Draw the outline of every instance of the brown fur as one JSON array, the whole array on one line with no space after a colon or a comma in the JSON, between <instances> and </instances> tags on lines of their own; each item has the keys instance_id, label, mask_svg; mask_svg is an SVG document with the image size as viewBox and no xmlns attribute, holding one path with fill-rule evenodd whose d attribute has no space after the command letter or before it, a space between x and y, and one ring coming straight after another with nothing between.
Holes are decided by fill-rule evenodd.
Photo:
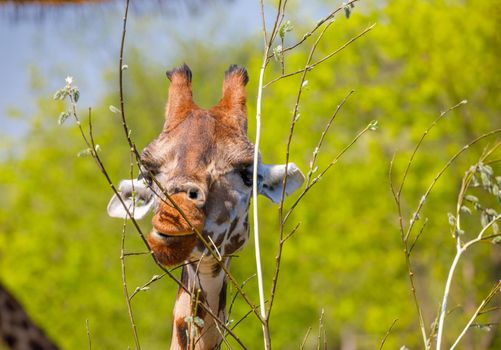
<instances>
[{"instance_id":1,"label":"brown fur","mask_svg":"<svg viewBox=\"0 0 501 350\"><path fill-rule=\"evenodd\" d=\"M207 213L206 207L218 213L219 223L230 215L224 203L234 203L234 199L228 196L228 185L214 184L219 176L239 167L244 167L253 163L253 146L248 140L246 134L246 100L245 85L249 79L245 69L232 65L225 74L223 86L223 97L216 106L208 110L201 109L192 101L191 72L185 64L167 73L171 83L166 111L166 119L163 131L142 153L142 164L153 174L165 174L169 181L164 183L162 177L158 178L162 184L196 229L202 232ZM169 265L177 264L188 258L197 241L190 226L173 206L168 204L168 199L166 203L161 201L152 221L153 227L157 232L169 236L162 238L152 232L148 240L155 255L162 264ZM187 183L194 184L199 191L201 198L197 201L187 197ZM209 168L214 170L208 174Z\"/></svg>"},{"instance_id":2,"label":"brown fur","mask_svg":"<svg viewBox=\"0 0 501 350\"><path fill-rule=\"evenodd\" d=\"M171 266L179 264L186 260L190 255L197 243L197 238L194 234L187 236L175 236L160 238L152 234L150 234L148 238L148 243L158 261L164 265Z\"/></svg>"},{"instance_id":3,"label":"brown fur","mask_svg":"<svg viewBox=\"0 0 501 350\"><path fill-rule=\"evenodd\" d=\"M160 202L159 209L153 218L152 222L153 226L159 233L171 235L179 235L193 232L193 230L186 220L181 215L177 209L173 206L168 204L168 200ZM171 196L171 198L180 208L187 217L190 223L200 232L203 230L205 220L205 216L202 210L195 205L195 203L187 198L185 193L179 193Z\"/></svg>"},{"instance_id":4,"label":"brown fur","mask_svg":"<svg viewBox=\"0 0 501 350\"><path fill-rule=\"evenodd\" d=\"M189 336L188 333L188 327L186 323L183 319L179 319L175 321L176 333L176 335L178 339L178 343L181 347L183 349L187 349L188 345Z\"/></svg>"}]
</instances>

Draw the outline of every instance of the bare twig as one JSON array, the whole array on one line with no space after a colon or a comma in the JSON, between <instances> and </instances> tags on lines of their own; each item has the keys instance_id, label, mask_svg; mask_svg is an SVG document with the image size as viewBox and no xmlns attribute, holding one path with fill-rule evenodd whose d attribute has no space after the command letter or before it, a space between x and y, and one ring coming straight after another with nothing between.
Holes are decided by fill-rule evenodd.
<instances>
[{"instance_id":1,"label":"bare twig","mask_svg":"<svg viewBox=\"0 0 501 350\"><path fill-rule=\"evenodd\" d=\"M336 14L342 10L345 6L349 6L360 0L353 0L347 2L344 5L337 8L326 16L317 22L313 29L312 29L303 35L302 39L300 40L296 43L282 50L285 52L289 51L297 47L303 43L303 42L313 34L326 22L334 18Z\"/></svg>"},{"instance_id":2,"label":"bare twig","mask_svg":"<svg viewBox=\"0 0 501 350\"><path fill-rule=\"evenodd\" d=\"M166 273L164 273L160 275L155 275L146 283L139 287L136 287L136 288L132 294L130 295L129 300L132 300L135 295L141 291L144 291L148 289L151 284L161 279L168 274Z\"/></svg>"},{"instance_id":3,"label":"bare twig","mask_svg":"<svg viewBox=\"0 0 501 350\"><path fill-rule=\"evenodd\" d=\"M479 233L476 238L469 241L462 246L458 244L456 254L449 270L442 301L441 308L440 316L438 325L437 342L436 349L440 350L442 342L444 325L448 299L453 276L457 265L463 253L471 246L479 242L490 238L492 236L484 237L485 232L495 223L501 219L501 215L498 215L484 227ZM498 235L491 235L494 236L500 236Z\"/></svg>"},{"instance_id":4,"label":"bare twig","mask_svg":"<svg viewBox=\"0 0 501 350\"><path fill-rule=\"evenodd\" d=\"M407 175L414 158L424 139L431 129L448 113L466 103L466 101L462 101L443 112L439 116L428 128L416 145L407 164L402 180L397 191L393 183L392 176L392 172L394 160L394 155L391 161L389 170L390 186L397 207L399 218L399 228L408 271L408 275L415 306L417 311L423 342L427 350L430 348L430 343L426 333L425 325L421 308L417 296L414 280L414 276L410 259L411 252L422 233L422 228L409 248L408 242L413 226L420 217L420 213L427 198L438 180L459 156L470 147L489 136L499 133L501 129L494 130L478 137L466 145L451 158L449 160L435 177L421 198L416 209L413 213L410 220L409 225L406 230L404 226L401 200L401 196Z\"/></svg>"},{"instance_id":5,"label":"bare twig","mask_svg":"<svg viewBox=\"0 0 501 350\"><path fill-rule=\"evenodd\" d=\"M313 63L307 65L303 68L299 70L289 73L280 75L279 77L273 79L265 84L263 88L265 88L275 83L280 80L308 71L312 70L316 66L320 64L334 56L347 47L355 41L366 34L376 26L376 24L373 24L367 28L359 34L349 40L339 48L327 55L321 59ZM329 22L329 24L331 23L333 22Z\"/></svg>"},{"instance_id":6,"label":"bare twig","mask_svg":"<svg viewBox=\"0 0 501 350\"><path fill-rule=\"evenodd\" d=\"M323 323L324 321L324 317L325 313L324 312L324 308L323 310L322 308L321 313L319 320L319 330L317 340L317 350L320 350L321 339L322 333L324 327Z\"/></svg>"},{"instance_id":7,"label":"bare twig","mask_svg":"<svg viewBox=\"0 0 501 350\"><path fill-rule=\"evenodd\" d=\"M384 336L382 340L380 345L379 350L382 350L386 341L398 319L395 319L392 323L387 331Z\"/></svg>"},{"instance_id":8,"label":"bare twig","mask_svg":"<svg viewBox=\"0 0 501 350\"><path fill-rule=\"evenodd\" d=\"M312 327L310 327L312 326L308 327L307 331L303 339L301 346L300 345L300 350L304 349L304 347L311 331Z\"/></svg>"},{"instance_id":9,"label":"bare twig","mask_svg":"<svg viewBox=\"0 0 501 350\"><path fill-rule=\"evenodd\" d=\"M91 335L88 321L86 318L85 322L87 335L88 341L88 349L91 350L92 350Z\"/></svg>"},{"instance_id":10,"label":"bare twig","mask_svg":"<svg viewBox=\"0 0 501 350\"><path fill-rule=\"evenodd\" d=\"M501 281L498 281L496 285L492 288L487 297L483 300L482 301L466 325L453 344L450 348L450 350L453 350L459 343L462 338L466 333L468 330L472 325L474 321L482 312L481 312L484 307L489 303L496 294L501 292Z\"/></svg>"},{"instance_id":11,"label":"bare twig","mask_svg":"<svg viewBox=\"0 0 501 350\"><path fill-rule=\"evenodd\" d=\"M127 286L126 274L125 259L124 253L125 249L125 239L126 225L127 221L124 218L123 231L122 229L121 250L120 260L121 262L121 272L123 288L124 296L126 300L126 304L129 318L131 325L132 330L136 349L140 350L141 348L134 318Z\"/></svg>"}]
</instances>

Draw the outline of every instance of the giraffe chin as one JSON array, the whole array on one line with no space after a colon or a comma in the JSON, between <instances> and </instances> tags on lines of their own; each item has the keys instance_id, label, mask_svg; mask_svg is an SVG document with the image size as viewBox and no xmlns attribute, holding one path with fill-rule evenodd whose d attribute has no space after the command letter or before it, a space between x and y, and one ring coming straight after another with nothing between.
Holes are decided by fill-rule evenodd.
<instances>
[{"instance_id":1,"label":"giraffe chin","mask_svg":"<svg viewBox=\"0 0 501 350\"><path fill-rule=\"evenodd\" d=\"M197 237L194 233L187 235L168 235L162 234L153 229L147 239L149 245L152 250L155 257L160 263L166 266L171 266L180 264L189 258L189 257L197 243Z\"/></svg>"}]
</instances>

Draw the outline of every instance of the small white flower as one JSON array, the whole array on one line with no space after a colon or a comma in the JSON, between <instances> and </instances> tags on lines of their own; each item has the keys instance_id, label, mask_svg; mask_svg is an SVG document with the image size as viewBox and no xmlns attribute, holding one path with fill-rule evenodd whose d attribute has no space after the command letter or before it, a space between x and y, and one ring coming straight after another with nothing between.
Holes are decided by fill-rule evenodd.
<instances>
[{"instance_id":1,"label":"small white flower","mask_svg":"<svg viewBox=\"0 0 501 350\"><path fill-rule=\"evenodd\" d=\"M71 76L67 76L65 79L65 80L67 84L67 85L71 85L73 81L73 77Z\"/></svg>"}]
</instances>

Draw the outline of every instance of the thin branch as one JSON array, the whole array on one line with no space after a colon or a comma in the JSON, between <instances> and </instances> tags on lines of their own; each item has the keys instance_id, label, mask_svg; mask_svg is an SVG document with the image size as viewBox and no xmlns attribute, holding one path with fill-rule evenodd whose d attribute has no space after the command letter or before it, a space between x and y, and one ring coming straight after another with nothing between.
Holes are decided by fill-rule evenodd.
<instances>
[{"instance_id":1,"label":"thin branch","mask_svg":"<svg viewBox=\"0 0 501 350\"><path fill-rule=\"evenodd\" d=\"M314 63L306 65L304 68L290 73L280 75L279 77L273 79L264 85L264 89L265 88L274 83L282 79L297 75L306 71L310 71L316 66L320 64L334 56L347 47L355 41L366 34L376 26L376 24L373 24L367 28L359 34L352 38L336 50L327 55ZM331 23L333 22L329 22L329 24Z\"/></svg>"},{"instance_id":2,"label":"thin branch","mask_svg":"<svg viewBox=\"0 0 501 350\"><path fill-rule=\"evenodd\" d=\"M382 340L380 345L379 350L382 350L386 341L398 319L395 319L392 323L391 325L385 334Z\"/></svg>"},{"instance_id":3,"label":"thin branch","mask_svg":"<svg viewBox=\"0 0 501 350\"><path fill-rule=\"evenodd\" d=\"M284 207L285 191L287 184L287 176L284 176L282 184L280 201L278 213L279 212L280 231L277 252L275 259L275 269L271 286L270 297L270 301L266 315L266 319L269 320L271 313L278 281L284 239L283 241L284 228L283 211ZM286 148L286 156L285 165L286 173L288 168L290 155L290 148L294 134L295 126L298 120L299 114L299 107L303 90L305 83L307 71L305 70L302 75L297 94L294 108L292 116ZM326 31L333 22L331 20L325 27L319 35L314 44L310 50L305 66L308 66L319 43Z\"/></svg>"},{"instance_id":4,"label":"thin branch","mask_svg":"<svg viewBox=\"0 0 501 350\"><path fill-rule=\"evenodd\" d=\"M85 322L87 335L88 341L88 349L91 350L92 350L91 335L89 326L88 321L86 318Z\"/></svg>"},{"instance_id":5,"label":"thin branch","mask_svg":"<svg viewBox=\"0 0 501 350\"><path fill-rule=\"evenodd\" d=\"M312 328L311 326L309 327L308 327L307 331L303 339L302 343L300 347L300 350L304 349L304 347L305 345Z\"/></svg>"},{"instance_id":6,"label":"thin branch","mask_svg":"<svg viewBox=\"0 0 501 350\"><path fill-rule=\"evenodd\" d=\"M130 295L129 300L132 300L135 295L141 291L147 290L151 284L161 279L168 274L166 273L164 273L160 275L155 275L146 283L139 287L136 287L136 288L132 294Z\"/></svg>"},{"instance_id":7,"label":"thin branch","mask_svg":"<svg viewBox=\"0 0 501 350\"><path fill-rule=\"evenodd\" d=\"M289 234L284 237L281 241L282 245L284 243L290 238L297 232L297 230L301 224L301 222L299 222L291 231Z\"/></svg>"},{"instance_id":8,"label":"thin branch","mask_svg":"<svg viewBox=\"0 0 501 350\"><path fill-rule=\"evenodd\" d=\"M359 0L351 0L353 1L348 1L347 3L340 7L339 7L317 22L313 29L304 34L301 40L294 44L282 50L285 52L289 51L297 47L302 44L302 43L319 29L323 24L331 19L346 6L351 6L349 5L353 4Z\"/></svg>"},{"instance_id":9,"label":"thin branch","mask_svg":"<svg viewBox=\"0 0 501 350\"><path fill-rule=\"evenodd\" d=\"M443 174L452 164L458 157L472 146L482 140L488 137L496 134L501 133L501 129L495 129L480 136L461 148L454 156L450 158L444 166L438 173L433 180L422 197L415 211L413 216L410 221L410 224L406 233L405 237L408 238L416 221L425 202L437 182Z\"/></svg>"},{"instance_id":10,"label":"thin branch","mask_svg":"<svg viewBox=\"0 0 501 350\"><path fill-rule=\"evenodd\" d=\"M128 292L126 276L125 259L124 253L125 249L125 238L126 226L127 222L125 218L122 231L121 248L120 262L121 260L121 272L123 288L124 295L126 302L127 309L132 330L136 349L140 350L141 348L135 322Z\"/></svg>"},{"instance_id":11,"label":"thin branch","mask_svg":"<svg viewBox=\"0 0 501 350\"><path fill-rule=\"evenodd\" d=\"M448 276L444 290L439 321L438 325L437 342L436 349L440 350L443 336L443 331L448 300L450 288L452 283L452 279L457 265L463 253L471 246L481 241L490 238L488 237L484 237L485 232L490 228L493 224L501 219L501 215L498 215L491 221L481 230L476 238L468 242L462 246L458 246L457 252L449 270Z\"/></svg>"},{"instance_id":12,"label":"thin branch","mask_svg":"<svg viewBox=\"0 0 501 350\"><path fill-rule=\"evenodd\" d=\"M362 136L368 131L370 130L370 125L368 125L357 134L348 145L346 145L326 167L321 171L319 175L312 179L309 185L305 187L298 197L293 203L284 216L282 221L285 224L294 210L302 199L321 179L335 164L337 164L340 159L358 140Z\"/></svg>"},{"instance_id":13,"label":"thin branch","mask_svg":"<svg viewBox=\"0 0 501 350\"><path fill-rule=\"evenodd\" d=\"M409 256L412 252L418 240L422 234L428 222L428 218L426 218L418 234L417 234L409 248L408 253Z\"/></svg>"},{"instance_id":14,"label":"thin branch","mask_svg":"<svg viewBox=\"0 0 501 350\"><path fill-rule=\"evenodd\" d=\"M326 124L317 144L313 152L312 158L310 162L309 170L307 176L307 181L306 179L307 187L311 181L311 177L315 171L315 164L319 153L324 141L325 137L338 113L346 101L354 92L352 89L343 99L339 105L337 106L335 111L329 120Z\"/></svg>"},{"instance_id":15,"label":"thin branch","mask_svg":"<svg viewBox=\"0 0 501 350\"><path fill-rule=\"evenodd\" d=\"M450 112L459 107L467 103L466 99L462 101L451 107L445 111L441 113L438 118L433 121L431 125L427 128L416 145L413 152L410 157L403 176L397 195L399 199L404 185L410 168L414 158L422 143L424 139L432 129L436 126L438 122Z\"/></svg>"},{"instance_id":16,"label":"thin branch","mask_svg":"<svg viewBox=\"0 0 501 350\"><path fill-rule=\"evenodd\" d=\"M317 340L317 350L320 350L321 339L323 327L324 327L323 322L325 313L324 312L324 308L323 310L322 308L321 313L319 320L319 330Z\"/></svg>"},{"instance_id":17,"label":"thin branch","mask_svg":"<svg viewBox=\"0 0 501 350\"><path fill-rule=\"evenodd\" d=\"M487 297L483 300L482 301L466 325L453 344L450 348L450 350L453 350L459 343L462 338L473 323L476 318L481 314L481 311L484 307L486 305L490 302L495 295L501 291L501 281L498 281L496 285L492 288Z\"/></svg>"}]
</instances>

